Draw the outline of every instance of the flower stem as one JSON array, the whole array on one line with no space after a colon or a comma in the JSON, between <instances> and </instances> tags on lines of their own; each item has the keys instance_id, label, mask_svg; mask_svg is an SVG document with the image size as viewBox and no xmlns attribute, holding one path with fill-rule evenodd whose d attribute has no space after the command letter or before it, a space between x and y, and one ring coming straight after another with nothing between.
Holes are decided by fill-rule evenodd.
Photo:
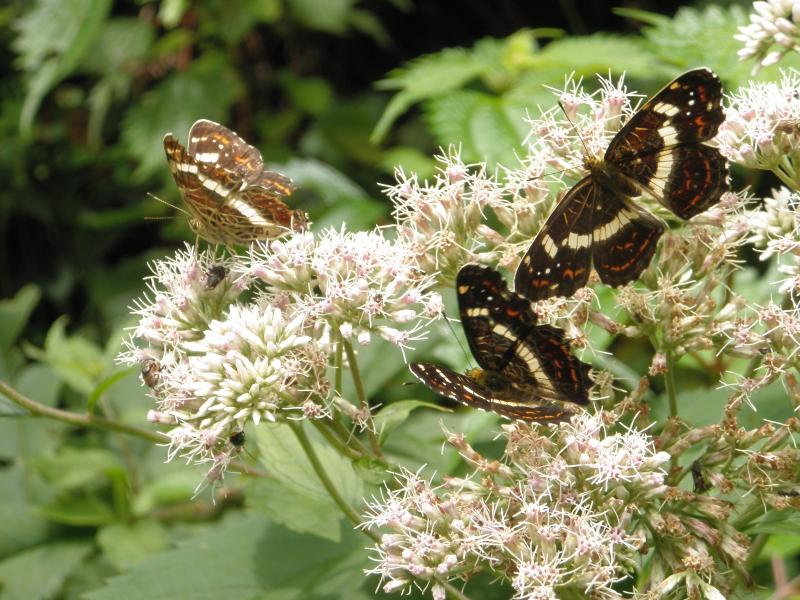
<instances>
[{"instance_id":1,"label":"flower stem","mask_svg":"<svg viewBox=\"0 0 800 600\"><path fill-rule=\"evenodd\" d=\"M445 581L438 582L447 590L448 596L452 596L458 600L470 600L468 596L467 596L450 583Z\"/></svg>"},{"instance_id":2,"label":"flower stem","mask_svg":"<svg viewBox=\"0 0 800 600\"><path fill-rule=\"evenodd\" d=\"M355 353L349 341L342 340L347 357L351 374L361 409L369 416L370 410L359 371ZM383 456L378 438L375 432L370 418L370 422L366 428L372 451L375 456L380 458Z\"/></svg>"},{"instance_id":3,"label":"flower stem","mask_svg":"<svg viewBox=\"0 0 800 600\"><path fill-rule=\"evenodd\" d=\"M678 416L677 397L674 372L676 364L673 353L671 349L667 349L665 354L666 358L666 371L664 375L665 386L669 404L670 416L674 418Z\"/></svg>"},{"instance_id":4,"label":"flower stem","mask_svg":"<svg viewBox=\"0 0 800 600\"><path fill-rule=\"evenodd\" d=\"M0 393L19 406L27 410L30 417L43 417L71 424L80 427L93 428L121 433L156 443L164 443L169 439L160 433L117 421L89 414L79 414L51 407L35 401L25 396L3 381L0 381ZM232 461L231 466L243 474L264 477L266 473L245 463L238 461Z\"/></svg>"},{"instance_id":5,"label":"flower stem","mask_svg":"<svg viewBox=\"0 0 800 600\"><path fill-rule=\"evenodd\" d=\"M122 433L157 443L163 443L168 438L156 432L90 414L79 414L51 407L37 402L25 396L4 382L0 380L0 392L14 403L28 411L33 417L45 417L82 427L86 427L118 432Z\"/></svg>"},{"instance_id":6,"label":"flower stem","mask_svg":"<svg viewBox=\"0 0 800 600\"><path fill-rule=\"evenodd\" d=\"M305 454L323 486L336 504L348 519L356 526L360 525L362 521L360 516L353 507L348 504L340 494L331 480L320 461L311 443L300 422L287 421L303 449ZM376 533L367 530L363 530L365 534L377 542L381 541L379 537Z\"/></svg>"},{"instance_id":7,"label":"flower stem","mask_svg":"<svg viewBox=\"0 0 800 600\"><path fill-rule=\"evenodd\" d=\"M340 453L353 460L357 460L364 457L365 453L360 450L353 448L348 445L332 430L332 423L319 420L312 420L313 425L328 442Z\"/></svg>"}]
</instances>

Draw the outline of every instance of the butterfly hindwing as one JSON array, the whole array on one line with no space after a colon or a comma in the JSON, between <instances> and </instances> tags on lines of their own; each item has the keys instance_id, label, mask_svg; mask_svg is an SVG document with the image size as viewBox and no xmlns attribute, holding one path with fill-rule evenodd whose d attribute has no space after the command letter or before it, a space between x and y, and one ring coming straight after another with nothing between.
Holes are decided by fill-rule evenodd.
<instances>
[{"instance_id":1,"label":"butterfly hindwing","mask_svg":"<svg viewBox=\"0 0 800 600\"><path fill-rule=\"evenodd\" d=\"M492 391L467 375L458 373L449 369L433 363L410 363L409 368L414 375L427 386L439 394L450 399L472 407L494 412L510 419L518 419L530 422L560 422L571 416L571 412L553 404L513 402L497 398Z\"/></svg>"}]
</instances>

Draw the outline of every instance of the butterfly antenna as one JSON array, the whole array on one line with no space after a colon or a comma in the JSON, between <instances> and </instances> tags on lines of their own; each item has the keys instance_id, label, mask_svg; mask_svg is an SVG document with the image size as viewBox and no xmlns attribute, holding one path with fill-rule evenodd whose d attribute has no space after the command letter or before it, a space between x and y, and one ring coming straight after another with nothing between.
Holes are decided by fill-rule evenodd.
<instances>
[{"instance_id":1,"label":"butterfly antenna","mask_svg":"<svg viewBox=\"0 0 800 600\"><path fill-rule=\"evenodd\" d=\"M558 104L567 120L570 124L584 149L586 157L590 155L589 149L578 128L576 124L572 120L569 116L564 106L559 99Z\"/></svg>"},{"instance_id":2,"label":"butterfly antenna","mask_svg":"<svg viewBox=\"0 0 800 600\"><path fill-rule=\"evenodd\" d=\"M187 217L191 218L191 214L183 208L178 205L173 204L162 199L147 191L147 196L186 215Z\"/></svg>"},{"instance_id":3,"label":"butterfly antenna","mask_svg":"<svg viewBox=\"0 0 800 600\"><path fill-rule=\"evenodd\" d=\"M472 354L465 348L461 338L456 332L449 318L445 315L445 319L447 323L448 327L453 335L457 341L462 351L467 358L470 365L472 364Z\"/></svg>"}]
</instances>

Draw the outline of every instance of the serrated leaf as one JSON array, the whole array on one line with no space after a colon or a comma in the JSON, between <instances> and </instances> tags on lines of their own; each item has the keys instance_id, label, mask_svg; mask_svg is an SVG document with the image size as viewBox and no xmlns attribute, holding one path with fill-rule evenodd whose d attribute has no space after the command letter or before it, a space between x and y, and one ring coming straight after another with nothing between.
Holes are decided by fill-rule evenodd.
<instances>
[{"instance_id":1,"label":"serrated leaf","mask_svg":"<svg viewBox=\"0 0 800 600\"><path fill-rule=\"evenodd\" d=\"M38 0L32 10L16 21L16 27L19 34L13 45L20 56L20 65L30 73L27 93L20 116L20 127L23 132L29 131L42 100L49 91L65 77L73 72L98 38L111 7L111 0Z\"/></svg>"},{"instance_id":2,"label":"serrated leaf","mask_svg":"<svg viewBox=\"0 0 800 600\"><path fill-rule=\"evenodd\" d=\"M446 408L437 404L416 400L404 400L391 403L384 407L375 415L374 420L379 436L382 442L386 440L393 431L408 418L413 411L418 408L429 408L443 412L451 412Z\"/></svg>"},{"instance_id":3,"label":"serrated leaf","mask_svg":"<svg viewBox=\"0 0 800 600\"><path fill-rule=\"evenodd\" d=\"M4 351L11 347L27 323L30 315L41 297L41 290L33 284L28 284L19 290L13 298L0 300L0 350Z\"/></svg>"},{"instance_id":4,"label":"serrated leaf","mask_svg":"<svg viewBox=\"0 0 800 600\"><path fill-rule=\"evenodd\" d=\"M124 571L137 564L149 556L165 549L170 545L170 538L163 525L153 520L143 520L130 524L114 523L100 529L97 534L97 541L105 556L119 571Z\"/></svg>"},{"instance_id":5,"label":"serrated leaf","mask_svg":"<svg viewBox=\"0 0 800 600\"><path fill-rule=\"evenodd\" d=\"M373 143L380 142L396 119L414 104L422 100L435 97L460 87L481 74L486 68L482 61L476 60L472 54L462 48L448 48L438 53L420 57L407 65L390 73L388 78L375 84L380 89L391 90L396 89L400 90L388 103L370 138Z\"/></svg>"},{"instance_id":6,"label":"serrated leaf","mask_svg":"<svg viewBox=\"0 0 800 600\"><path fill-rule=\"evenodd\" d=\"M81 336L67 336L66 331L67 318L63 317L55 321L48 332L43 351L33 347L28 348L28 354L49 365L54 369L67 385L80 392L87 394L91 393L105 369L105 362L102 351L94 344Z\"/></svg>"},{"instance_id":7,"label":"serrated leaf","mask_svg":"<svg viewBox=\"0 0 800 600\"><path fill-rule=\"evenodd\" d=\"M111 451L99 448L91 448L79 449L66 447L56 455L38 458L36 462L36 467L40 474L56 486L58 490L65 491L105 485L110 478L125 474L125 469L119 458Z\"/></svg>"},{"instance_id":8,"label":"serrated leaf","mask_svg":"<svg viewBox=\"0 0 800 600\"><path fill-rule=\"evenodd\" d=\"M515 151L520 149L529 126L525 122L526 107L517 101L473 91L460 91L429 100L425 103L426 119L438 144L444 147L451 145L460 146L463 160L487 162L491 168L498 164L513 165L517 163Z\"/></svg>"},{"instance_id":9,"label":"serrated leaf","mask_svg":"<svg viewBox=\"0 0 800 600\"><path fill-rule=\"evenodd\" d=\"M264 516L257 514L236 514L211 527L203 533L181 541L176 549L150 557L123 575L113 578L105 588L87 593L86 600L173 600L177 598L190 598L194 600L217 600L221 598L287 600L314 600L328 594L332 597L349 598L364 584L362 569L366 566L365 538L348 530L341 544L334 544L313 536L302 536L270 523Z\"/></svg>"},{"instance_id":10,"label":"serrated leaf","mask_svg":"<svg viewBox=\"0 0 800 600\"><path fill-rule=\"evenodd\" d=\"M634 77L647 78L652 77L654 72L659 72L659 63L652 54L648 52L642 40L632 37L613 36L608 34L595 34L588 36L576 36L563 38L550 43L535 57L536 68L551 71L559 71L563 74L574 73L579 76L584 75L607 74L610 69L617 73L624 71Z\"/></svg>"},{"instance_id":11,"label":"serrated leaf","mask_svg":"<svg viewBox=\"0 0 800 600\"><path fill-rule=\"evenodd\" d=\"M263 503L255 507L294 531L314 533L329 539L338 539L339 521L343 516L309 461L291 428L287 425L264 425L256 429L256 438L260 461L269 474L267 480L278 482L284 492L291 493L294 504L291 511L287 510L286 503L279 494L261 491ZM311 443L323 468L343 499L353 507L360 507L362 500L362 482L356 475L349 460L336 453L332 448L318 443L312 439ZM316 529L308 527L312 517L316 519ZM320 525L321 520L330 524L326 528ZM318 511L322 511L326 508L325 513L319 512L317 518L312 516Z\"/></svg>"},{"instance_id":12,"label":"serrated leaf","mask_svg":"<svg viewBox=\"0 0 800 600\"><path fill-rule=\"evenodd\" d=\"M48 600L57 596L65 580L81 563L88 555L92 548L92 544L80 542L57 542L38 547L0 562L0 600Z\"/></svg>"},{"instance_id":13,"label":"serrated leaf","mask_svg":"<svg viewBox=\"0 0 800 600\"><path fill-rule=\"evenodd\" d=\"M139 163L132 176L139 181L162 169L166 170L162 141L165 134L171 132L184 140L192 123L200 117L223 122L228 110L243 92L242 83L226 56L212 52L206 52L183 71L172 74L143 96L141 101L128 111L123 121L122 143Z\"/></svg>"}]
</instances>

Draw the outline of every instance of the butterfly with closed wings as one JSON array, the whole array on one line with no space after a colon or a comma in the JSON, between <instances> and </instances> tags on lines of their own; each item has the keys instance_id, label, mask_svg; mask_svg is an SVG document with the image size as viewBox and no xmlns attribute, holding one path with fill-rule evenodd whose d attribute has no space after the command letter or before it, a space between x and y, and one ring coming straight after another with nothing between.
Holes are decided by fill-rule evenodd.
<instances>
[{"instance_id":1,"label":"butterfly with closed wings","mask_svg":"<svg viewBox=\"0 0 800 600\"><path fill-rule=\"evenodd\" d=\"M189 225L197 235L212 243L230 246L235 244L244 245L256 240L275 238L291 230L303 230L308 222L303 211L290 209L282 199L294 191L293 183L281 174L265 170L261 153L227 127L208 120L198 120L191 127L188 138L188 147L184 147L171 133L164 137L164 149L170 169L191 215Z\"/></svg>"},{"instance_id":2,"label":"butterfly with closed wings","mask_svg":"<svg viewBox=\"0 0 800 600\"><path fill-rule=\"evenodd\" d=\"M557 206L535 238L520 264L515 275L515 291L534 301L556 296L569 296L587 284L592 264L604 284L618 286L636 280L651 261L666 225L650 212L635 204L631 198L643 193L653 197L682 219L689 219L716 204L727 189L727 162L718 150L703 143L714 137L724 117L721 105L722 90L719 78L708 69L700 68L681 74L642 106L612 139L603 157L585 157L585 167L590 173L575 185Z\"/></svg>"},{"instance_id":3,"label":"butterfly with closed wings","mask_svg":"<svg viewBox=\"0 0 800 600\"><path fill-rule=\"evenodd\" d=\"M467 405L495 412L508 418L534 422L556 422L568 418L572 413L558 403L569 402L581 405L588 405L589 373L590 367L573 356L563 330L546 324L539 324L528 300L508 290L502 276L491 268L470 264L461 268L456 280L460 317L470 349L480 367L463 374L433 363L412 363L409 370L432 390L444 396Z\"/></svg>"}]
</instances>

